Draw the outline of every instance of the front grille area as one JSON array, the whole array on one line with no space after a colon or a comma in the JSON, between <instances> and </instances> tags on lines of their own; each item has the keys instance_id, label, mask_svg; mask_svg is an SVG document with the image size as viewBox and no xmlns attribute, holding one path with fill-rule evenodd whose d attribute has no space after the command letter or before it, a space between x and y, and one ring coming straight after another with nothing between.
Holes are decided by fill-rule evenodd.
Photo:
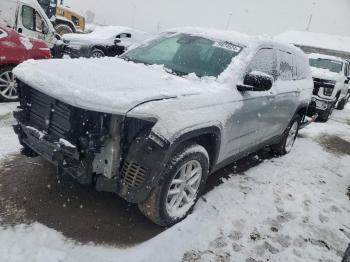
<instances>
[{"instance_id":1,"label":"front grille area","mask_svg":"<svg viewBox=\"0 0 350 262\"><path fill-rule=\"evenodd\" d=\"M122 183L130 189L137 189L142 186L143 183L147 174L147 169L134 162L131 162L125 161L122 168L121 173Z\"/></svg>"},{"instance_id":2,"label":"front grille area","mask_svg":"<svg viewBox=\"0 0 350 262\"><path fill-rule=\"evenodd\" d=\"M73 111L72 107L64 103L50 97L38 91L31 89L30 94L29 120L31 124L32 124L41 131L45 131L46 133L59 138L63 138L70 137L71 139L70 131L72 131L71 119Z\"/></svg>"},{"instance_id":3,"label":"front grille area","mask_svg":"<svg viewBox=\"0 0 350 262\"><path fill-rule=\"evenodd\" d=\"M79 138L86 138L93 139L94 135L102 136L108 132L111 118L111 115L103 113L86 110L74 107L34 89L22 82L18 80L19 88L20 107L26 115L23 124L31 126L45 133L48 139L56 141L61 138L62 138L74 144L77 144Z\"/></svg>"},{"instance_id":4,"label":"front grille area","mask_svg":"<svg viewBox=\"0 0 350 262\"><path fill-rule=\"evenodd\" d=\"M321 87L329 87L334 89L336 82L334 81L321 79L319 78L313 78L314 84L313 95L318 95Z\"/></svg>"}]
</instances>

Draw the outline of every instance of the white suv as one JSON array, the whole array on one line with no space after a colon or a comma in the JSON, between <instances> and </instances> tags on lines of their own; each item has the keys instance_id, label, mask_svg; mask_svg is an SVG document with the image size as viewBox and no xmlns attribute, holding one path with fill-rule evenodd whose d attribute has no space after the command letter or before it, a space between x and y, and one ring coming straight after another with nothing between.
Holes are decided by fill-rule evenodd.
<instances>
[{"instance_id":1,"label":"white suv","mask_svg":"<svg viewBox=\"0 0 350 262\"><path fill-rule=\"evenodd\" d=\"M314 88L312 101L310 107L309 114L313 116L314 112L319 114L319 120L323 121L327 121L332 113L334 108L341 110L343 110L348 101L349 79L349 62L342 59L342 58L319 54L310 54L309 59L314 82Z\"/></svg>"},{"instance_id":2,"label":"white suv","mask_svg":"<svg viewBox=\"0 0 350 262\"><path fill-rule=\"evenodd\" d=\"M15 71L19 84L20 108L14 113L18 122L15 129L24 148L23 153L30 156L38 154L56 164L61 174L69 174L84 184L95 184L98 190L117 193L129 202L137 203L144 214L157 224L167 226L178 222L190 212L205 184L208 175L232 162L266 146L271 146L277 154L282 155L291 151L301 123L305 117L311 98L313 84L307 56L295 47L262 38L245 36L237 33L185 28L171 31L128 51L119 58L85 59L56 59L52 61L32 61L19 65Z\"/></svg>"}]
</instances>

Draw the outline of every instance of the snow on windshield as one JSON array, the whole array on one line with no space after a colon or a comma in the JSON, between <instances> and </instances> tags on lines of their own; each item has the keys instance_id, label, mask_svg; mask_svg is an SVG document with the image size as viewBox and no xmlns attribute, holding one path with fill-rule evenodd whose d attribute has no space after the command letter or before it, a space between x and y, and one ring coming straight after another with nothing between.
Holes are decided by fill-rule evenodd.
<instances>
[{"instance_id":1,"label":"snow on windshield","mask_svg":"<svg viewBox=\"0 0 350 262\"><path fill-rule=\"evenodd\" d=\"M340 73L342 70L343 66L343 62L328 59L318 58L310 58L310 66L312 67L329 70L331 72L336 73Z\"/></svg>"},{"instance_id":2,"label":"snow on windshield","mask_svg":"<svg viewBox=\"0 0 350 262\"><path fill-rule=\"evenodd\" d=\"M231 62L233 58L237 56L241 51L243 47L224 41L215 41L198 36L195 36L187 34L177 34L169 36L167 35L159 39L153 41L148 44L134 49L123 56L125 59L146 64L155 64L162 65L179 75L187 75L194 72L198 77L208 76L217 77L226 69Z\"/></svg>"}]
</instances>

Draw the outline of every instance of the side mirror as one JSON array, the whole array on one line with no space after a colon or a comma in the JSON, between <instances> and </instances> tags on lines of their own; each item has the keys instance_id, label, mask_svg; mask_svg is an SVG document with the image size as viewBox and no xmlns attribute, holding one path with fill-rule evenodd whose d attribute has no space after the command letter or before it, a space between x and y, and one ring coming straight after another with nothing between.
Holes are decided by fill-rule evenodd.
<instances>
[{"instance_id":1,"label":"side mirror","mask_svg":"<svg viewBox=\"0 0 350 262\"><path fill-rule=\"evenodd\" d=\"M115 39L114 42L115 45L117 45L122 42L121 41L120 39Z\"/></svg>"},{"instance_id":2,"label":"side mirror","mask_svg":"<svg viewBox=\"0 0 350 262\"><path fill-rule=\"evenodd\" d=\"M242 92L247 91L267 91L271 89L273 85L274 80L273 77L266 74L262 72L257 71L253 71L253 72L247 74L244 78L243 85L239 85L238 84L237 89Z\"/></svg>"}]
</instances>

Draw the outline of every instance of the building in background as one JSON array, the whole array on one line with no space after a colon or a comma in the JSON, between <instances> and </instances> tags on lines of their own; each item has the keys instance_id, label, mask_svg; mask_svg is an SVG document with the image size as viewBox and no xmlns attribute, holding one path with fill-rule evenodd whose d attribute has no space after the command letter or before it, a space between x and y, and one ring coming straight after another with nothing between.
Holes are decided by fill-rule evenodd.
<instances>
[{"instance_id":1,"label":"building in background","mask_svg":"<svg viewBox=\"0 0 350 262\"><path fill-rule=\"evenodd\" d=\"M274 37L278 40L292 44L293 44L301 48L304 52L309 53L318 53L340 57L347 59L350 59L350 37L346 37L337 35L324 34L302 31L288 31Z\"/></svg>"}]
</instances>

